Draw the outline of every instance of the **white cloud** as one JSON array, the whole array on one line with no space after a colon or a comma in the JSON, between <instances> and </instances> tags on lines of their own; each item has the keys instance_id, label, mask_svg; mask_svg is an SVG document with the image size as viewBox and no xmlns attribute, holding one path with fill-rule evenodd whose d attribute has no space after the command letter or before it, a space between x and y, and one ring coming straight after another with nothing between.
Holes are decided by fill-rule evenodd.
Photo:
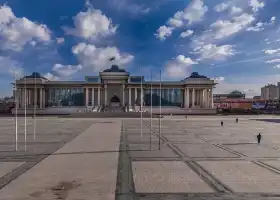
<instances>
[{"instance_id":1,"label":"white cloud","mask_svg":"<svg viewBox=\"0 0 280 200\"><path fill-rule=\"evenodd\" d=\"M67 65L55 64L52 69L52 71L56 72L59 76L64 77L70 77L75 74L81 70L82 70L82 66L80 65Z\"/></svg>"},{"instance_id":2,"label":"white cloud","mask_svg":"<svg viewBox=\"0 0 280 200\"><path fill-rule=\"evenodd\" d=\"M156 34L155 34L157 38L161 40L165 40L166 38L167 37L172 35L172 32L173 28L169 27L168 27L164 25L165 26L162 26L158 29Z\"/></svg>"},{"instance_id":3,"label":"white cloud","mask_svg":"<svg viewBox=\"0 0 280 200\"><path fill-rule=\"evenodd\" d=\"M239 14L243 12L243 9L240 8L235 6L232 6L230 12L233 16L234 15Z\"/></svg>"},{"instance_id":4,"label":"white cloud","mask_svg":"<svg viewBox=\"0 0 280 200\"><path fill-rule=\"evenodd\" d=\"M214 10L217 12L222 12L228 9L230 5L230 4L228 1L227 3L223 2L219 4L217 4L214 8Z\"/></svg>"},{"instance_id":5,"label":"white cloud","mask_svg":"<svg viewBox=\"0 0 280 200\"><path fill-rule=\"evenodd\" d=\"M63 37L60 37L56 38L56 40L57 44L61 44L65 42L65 39Z\"/></svg>"},{"instance_id":6,"label":"white cloud","mask_svg":"<svg viewBox=\"0 0 280 200\"><path fill-rule=\"evenodd\" d=\"M276 20L276 17L274 15L272 18L271 16L270 23L273 24L274 24Z\"/></svg>"},{"instance_id":7,"label":"white cloud","mask_svg":"<svg viewBox=\"0 0 280 200\"><path fill-rule=\"evenodd\" d=\"M266 63L280 63L280 59L278 58L279 59L275 59L266 61Z\"/></svg>"},{"instance_id":8,"label":"white cloud","mask_svg":"<svg viewBox=\"0 0 280 200\"><path fill-rule=\"evenodd\" d=\"M119 49L115 47L113 47L97 48L95 45L83 43L78 44L72 48L72 51L77 57L83 67L83 71L84 70L92 72L99 72L110 67L111 64L109 60L110 57L114 57L116 58L114 62L116 64L120 65L121 69L123 67L134 59L134 56L131 55L126 53L121 53Z\"/></svg>"},{"instance_id":9,"label":"white cloud","mask_svg":"<svg viewBox=\"0 0 280 200\"><path fill-rule=\"evenodd\" d=\"M264 30L264 26L265 24L261 22L259 22L253 27L249 27L245 30L249 31L253 31L258 32Z\"/></svg>"},{"instance_id":10,"label":"white cloud","mask_svg":"<svg viewBox=\"0 0 280 200\"><path fill-rule=\"evenodd\" d=\"M280 51L280 47L279 49L276 49L264 50L265 54L274 54Z\"/></svg>"},{"instance_id":11,"label":"white cloud","mask_svg":"<svg viewBox=\"0 0 280 200\"><path fill-rule=\"evenodd\" d=\"M163 76L165 78L171 79L176 78L184 78L189 75L191 69L191 65L196 64L198 63L190 58L188 58L182 55L178 55L174 60L167 62L167 63L164 69Z\"/></svg>"},{"instance_id":12,"label":"white cloud","mask_svg":"<svg viewBox=\"0 0 280 200\"><path fill-rule=\"evenodd\" d=\"M40 24L35 23L24 17L20 18L17 18L10 7L6 5L2 5L4 6L0 6L0 37L1 39L0 44L0 48L4 49L8 49L17 51L21 51L23 48L23 46L32 41L35 40L39 42L49 42L51 39L51 33L49 29L48 29L46 25Z\"/></svg>"},{"instance_id":13,"label":"white cloud","mask_svg":"<svg viewBox=\"0 0 280 200\"><path fill-rule=\"evenodd\" d=\"M110 35L115 34L117 27L112 24L112 21L99 10L88 8L89 9L85 12L81 12L76 15L73 19L75 28L63 27L64 30L66 34L72 35L86 39L93 40L94 40L100 37L104 37Z\"/></svg>"},{"instance_id":14,"label":"white cloud","mask_svg":"<svg viewBox=\"0 0 280 200\"><path fill-rule=\"evenodd\" d=\"M265 5L262 1L258 0L250 0L249 5L251 7L252 7L253 12L258 12L259 10L260 9L264 7Z\"/></svg>"},{"instance_id":15,"label":"white cloud","mask_svg":"<svg viewBox=\"0 0 280 200\"><path fill-rule=\"evenodd\" d=\"M272 68L276 68L280 69L280 64L276 65Z\"/></svg>"},{"instance_id":16,"label":"white cloud","mask_svg":"<svg viewBox=\"0 0 280 200\"><path fill-rule=\"evenodd\" d=\"M44 77L51 81L56 81L60 79L60 78L56 76L51 73L47 73L43 75Z\"/></svg>"},{"instance_id":17,"label":"white cloud","mask_svg":"<svg viewBox=\"0 0 280 200\"><path fill-rule=\"evenodd\" d=\"M226 37L228 37L239 32L244 29L249 25L255 20L254 16L246 13L241 14L243 15L233 17L232 21L224 20L219 20L212 24L211 25L210 27L216 29L215 32L216 33L214 37L217 39L222 39Z\"/></svg>"},{"instance_id":18,"label":"white cloud","mask_svg":"<svg viewBox=\"0 0 280 200\"><path fill-rule=\"evenodd\" d=\"M193 34L195 32L191 30L187 30L187 31L181 33L180 36L180 37L184 38L189 36Z\"/></svg>"},{"instance_id":19,"label":"white cloud","mask_svg":"<svg viewBox=\"0 0 280 200\"><path fill-rule=\"evenodd\" d=\"M17 79L23 76L24 76L24 71L22 65L22 64L15 60L10 59L9 57L4 57L0 56L0 74L12 76L14 78L16 77Z\"/></svg>"},{"instance_id":20,"label":"white cloud","mask_svg":"<svg viewBox=\"0 0 280 200\"><path fill-rule=\"evenodd\" d=\"M199 60L209 59L218 60L223 60L228 57L235 55L235 52L232 45L223 45L219 46L214 44L206 44L208 45L197 46L199 47L195 48L193 53L199 55Z\"/></svg>"},{"instance_id":21,"label":"white cloud","mask_svg":"<svg viewBox=\"0 0 280 200\"><path fill-rule=\"evenodd\" d=\"M224 81L225 81L225 77L215 77L217 78L212 78L215 82L216 83L220 83Z\"/></svg>"},{"instance_id":22,"label":"white cloud","mask_svg":"<svg viewBox=\"0 0 280 200\"><path fill-rule=\"evenodd\" d=\"M117 10L121 12L125 12L130 14L133 15L141 15L149 13L151 10L151 9L142 5L133 3L132 1L128 0L110 0L110 6L112 6L112 8Z\"/></svg>"},{"instance_id":23,"label":"white cloud","mask_svg":"<svg viewBox=\"0 0 280 200\"><path fill-rule=\"evenodd\" d=\"M163 40L172 35L172 31L176 28L181 27L184 25L190 25L195 23L201 21L208 10L208 7L204 4L202 0L192 0L192 2L183 10L185 11L179 11L175 13L173 17L170 18L167 22L167 26L162 26L158 29L156 34L155 34L158 39Z\"/></svg>"}]
</instances>

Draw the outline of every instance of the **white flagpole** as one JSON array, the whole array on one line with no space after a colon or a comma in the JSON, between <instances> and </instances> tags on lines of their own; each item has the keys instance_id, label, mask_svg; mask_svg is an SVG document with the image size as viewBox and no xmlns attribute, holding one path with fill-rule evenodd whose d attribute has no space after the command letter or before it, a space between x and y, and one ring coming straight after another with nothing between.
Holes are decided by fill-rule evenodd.
<instances>
[{"instance_id":1,"label":"white flagpole","mask_svg":"<svg viewBox=\"0 0 280 200\"><path fill-rule=\"evenodd\" d=\"M18 94L16 80L17 79L16 76L16 72L14 72L15 86L15 148L17 152L18 150L18 121L17 117L18 101Z\"/></svg>"},{"instance_id":2,"label":"white flagpole","mask_svg":"<svg viewBox=\"0 0 280 200\"><path fill-rule=\"evenodd\" d=\"M24 82L24 92L25 90L24 94L25 98L25 103L24 101L25 104L24 105L25 109L24 107L25 111L24 113L25 117L25 130L24 134L25 142L25 152L26 150L26 138L27 134L26 136L27 132L27 127L26 129L27 125L26 116L27 112L26 114L27 103L27 99L26 92L27 92L26 85L26 75L25 73Z\"/></svg>"},{"instance_id":3,"label":"white flagpole","mask_svg":"<svg viewBox=\"0 0 280 200\"><path fill-rule=\"evenodd\" d=\"M161 95L162 91L161 90L162 90L161 85L161 69L160 71L160 94L159 95L160 99L160 103L159 101L160 105L160 109L159 124L159 151L161 148Z\"/></svg>"},{"instance_id":4,"label":"white flagpole","mask_svg":"<svg viewBox=\"0 0 280 200\"><path fill-rule=\"evenodd\" d=\"M37 93L36 82L37 74L35 74L34 83L34 93L35 97L34 98L34 113L33 118L34 124L33 135L33 139L36 140L36 114L37 100Z\"/></svg>"},{"instance_id":5,"label":"white flagpole","mask_svg":"<svg viewBox=\"0 0 280 200\"><path fill-rule=\"evenodd\" d=\"M150 93L150 151L152 147L152 123L153 125L152 120L152 110L153 112L152 107L152 88L153 90L152 85L152 69L151 72L151 78Z\"/></svg>"},{"instance_id":6,"label":"white flagpole","mask_svg":"<svg viewBox=\"0 0 280 200\"><path fill-rule=\"evenodd\" d=\"M141 102L140 109L141 114L140 112L141 118L141 138L143 135L143 129L142 131L143 125L142 119L143 121L142 116L143 118L143 99L142 101L143 95L142 97L143 89L143 70L141 67L141 86L140 99L141 97L140 104Z\"/></svg>"}]
</instances>

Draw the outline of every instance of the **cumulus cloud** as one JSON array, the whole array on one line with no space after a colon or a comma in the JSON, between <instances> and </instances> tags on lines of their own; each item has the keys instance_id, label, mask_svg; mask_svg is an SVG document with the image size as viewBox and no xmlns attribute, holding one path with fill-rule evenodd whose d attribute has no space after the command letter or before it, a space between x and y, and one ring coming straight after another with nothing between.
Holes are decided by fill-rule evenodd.
<instances>
[{"instance_id":1,"label":"cumulus cloud","mask_svg":"<svg viewBox=\"0 0 280 200\"><path fill-rule=\"evenodd\" d=\"M110 19L106 16L99 10L88 8L89 9L85 12L79 12L74 18L73 16L74 23L74 27L76 28L63 27L64 30L66 34L72 35L86 39L91 40L95 40L100 37L105 37L109 35L115 34L117 28L118 27L112 24L112 20Z\"/></svg>"},{"instance_id":2,"label":"cumulus cloud","mask_svg":"<svg viewBox=\"0 0 280 200\"><path fill-rule=\"evenodd\" d=\"M249 5L251 7L252 7L253 12L258 12L259 10L260 9L264 7L265 6L264 2L263 2L259 0L250 0Z\"/></svg>"},{"instance_id":3,"label":"cumulus cloud","mask_svg":"<svg viewBox=\"0 0 280 200\"><path fill-rule=\"evenodd\" d=\"M78 72L82 69L82 66L80 65L69 65L55 64L52 69L52 71L56 72L59 76L64 77L70 77Z\"/></svg>"},{"instance_id":4,"label":"cumulus cloud","mask_svg":"<svg viewBox=\"0 0 280 200\"><path fill-rule=\"evenodd\" d=\"M263 50L265 54L274 54L280 51L280 48L276 49Z\"/></svg>"},{"instance_id":5,"label":"cumulus cloud","mask_svg":"<svg viewBox=\"0 0 280 200\"><path fill-rule=\"evenodd\" d=\"M166 78L172 78L170 79L177 78L185 78L190 73L191 67L192 65L197 64L197 62L192 60L191 58L183 56L184 55L178 55L174 60L168 61L164 69L163 76Z\"/></svg>"},{"instance_id":6,"label":"cumulus cloud","mask_svg":"<svg viewBox=\"0 0 280 200\"><path fill-rule=\"evenodd\" d=\"M218 60L223 60L228 57L235 55L235 52L232 45L223 45L219 46L214 44L206 44L208 45L197 46L199 47L195 48L193 53L199 55L199 60L209 59Z\"/></svg>"},{"instance_id":7,"label":"cumulus cloud","mask_svg":"<svg viewBox=\"0 0 280 200\"><path fill-rule=\"evenodd\" d=\"M156 34L155 35L158 39L163 40L164 40L168 37L172 35L172 32L173 28L169 27L168 27L164 25L165 26L162 26L158 29Z\"/></svg>"},{"instance_id":8,"label":"cumulus cloud","mask_svg":"<svg viewBox=\"0 0 280 200\"><path fill-rule=\"evenodd\" d=\"M195 32L191 30L187 30L187 31L181 33L180 36L180 37L184 38L189 36L193 34Z\"/></svg>"},{"instance_id":9,"label":"cumulus cloud","mask_svg":"<svg viewBox=\"0 0 280 200\"><path fill-rule=\"evenodd\" d=\"M190 25L195 23L201 21L208 10L208 7L204 4L202 0L193 0L183 11L179 11L175 13L173 17L170 18L167 22L167 26L162 26L158 29L156 34L155 34L158 39L163 40L167 37L172 35L172 31L176 28L182 27L184 25Z\"/></svg>"},{"instance_id":10,"label":"cumulus cloud","mask_svg":"<svg viewBox=\"0 0 280 200\"><path fill-rule=\"evenodd\" d=\"M280 63L280 58L276 59L266 61L266 63Z\"/></svg>"},{"instance_id":11,"label":"cumulus cloud","mask_svg":"<svg viewBox=\"0 0 280 200\"><path fill-rule=\"evenodd\" d=\"M280 64L276 65L275 64L274 68L280 69Z\"/></svg>"},{"instance_id":12,"label":"cumulus cloud","mask_svg":"<svg viewBox=\"0 0 280 200\"><path fill-rule=\"evenodd\" d=\"M219 4L217 4L214 8L214 10L217 12L222 12L228 9L230 5L230 3L228 2L223 2Z\"/></svg>"},{"instance_id":13,"label":"cumulus cloud","mask_svg":"<svg viewBox=\"0 0 280 200\"><path fill-rule=\"evenodd\" d=\"M131 55L126 53L121 53L119 49L115 47L109 47L99 48L94 45L90 44L82 43L78 44L72 48L72 51L76 56L80 62L83 67L83 71L84 70L92 72L99 72L110 67L111 64L109 60L110 57L115 57L115 64L122 65L119 67L123 67L134 59L134 56Z\"/></svg>"},{"instance_id":14,"label":"cumulus cloud","mask_svg":"<svg viewBox=\"0 0 280 200\"><path fill-rule=\"evenodd\" d=\"M65 42L64 38L63 37L60 37L56 38L56 40L57 44L61 44Z\"/></svg>"},{"instance_id":15,"label":"cumulus cloud","mask_svg":"<svg viewBox=\"0 0 280 200\"><path fill-rule=\"evenodd\" d=\"M47 73L43 75L44 77L51 81L56 81L60 79L59 77L54 75L51 73Z\"/></svg>"},{"instance_id":16,"label":"cumulus cloud","mask_svg":"<svg viewBox=\"0 0 280 200\"><path fill-rule=\"evenodd\" d=\"M46 25L40 24L35 23L24 17L20 18L16 17L10 7L6 5L2 5L4 6L0 6L0 37L1 39L0 44L0 48L12 50L17 51L21 51L26 44L34 40L40 42L49 42L51 39L51 33L49 29L48 29Z\"/></svg>"}]
</instances>

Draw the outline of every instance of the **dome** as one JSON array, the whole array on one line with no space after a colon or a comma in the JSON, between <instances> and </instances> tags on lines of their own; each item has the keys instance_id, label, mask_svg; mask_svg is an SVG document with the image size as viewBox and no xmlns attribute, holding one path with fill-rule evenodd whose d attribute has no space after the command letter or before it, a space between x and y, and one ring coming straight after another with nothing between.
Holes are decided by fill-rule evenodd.
<instances>
[{"instance_id":1,"label":"dome","mask_svg":"<svg viewBox=\"0 0 280 200\"><path fill-rule=\"evenodd\" d=\"M192 72L190 76L187 78L208 78L206 76L202 75L201 75L197 72Z\"/></svg>"},{"instance_id":2,"label":"dome","mask_svg":"<svg viewBox=\"0 0 280 200\"><path fill-rule=\"evenodd\" d=\"M33 72L32 74L24 77L25 78L38 78L45 79L48 80L46 78L39 73L37 72Z\"/></svg>"},{"instance_id":3,"label":"dome","mask_svg":"<svg viewBox=\"0 0 280 200\"><path fill-rule=\"evenodd\" d=\"M119 65L112 65L111 68L105 70L102 72L127 72L123 69L121 69L117 66Z\"/></svg>"}]
</instances>

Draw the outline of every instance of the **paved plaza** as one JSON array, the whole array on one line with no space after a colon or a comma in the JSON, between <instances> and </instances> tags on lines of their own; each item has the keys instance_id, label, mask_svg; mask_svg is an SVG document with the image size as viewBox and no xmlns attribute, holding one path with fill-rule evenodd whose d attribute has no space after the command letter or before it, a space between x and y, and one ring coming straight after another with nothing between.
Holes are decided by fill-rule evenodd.
<instances>
[{"instance_id":1,"label":"paved plaza","mask_svg":"<svg viewBox=\"0 0 280 200\"><path fill-rule=\"evenodd\" d=\"M260 118L273 118L269 116L262 116L256 121L254 117L238 116L239 123L235 123L236 116L224 117L214 116L195 116L186 118L182 116L168 116L161 119L150 120L145 118L141 123L140 119L95 119L43 117L36 120L36 132L34 136L34 119L27 118L27 135L25 144L24 118L19 118L18 151L15 151L15 118L1 118L0 125L0 200L68 200L109 199L130 200L134 199L145 200L166 199L170 200L193 199L280 199L280 138L279 134L280 120L275 118L274 122L262 120ZM256 142L256 136L259 132L264 136L260 146ZM220 126L220 120L224 120L224 127Z\"/></svg>"}]
</instances>

